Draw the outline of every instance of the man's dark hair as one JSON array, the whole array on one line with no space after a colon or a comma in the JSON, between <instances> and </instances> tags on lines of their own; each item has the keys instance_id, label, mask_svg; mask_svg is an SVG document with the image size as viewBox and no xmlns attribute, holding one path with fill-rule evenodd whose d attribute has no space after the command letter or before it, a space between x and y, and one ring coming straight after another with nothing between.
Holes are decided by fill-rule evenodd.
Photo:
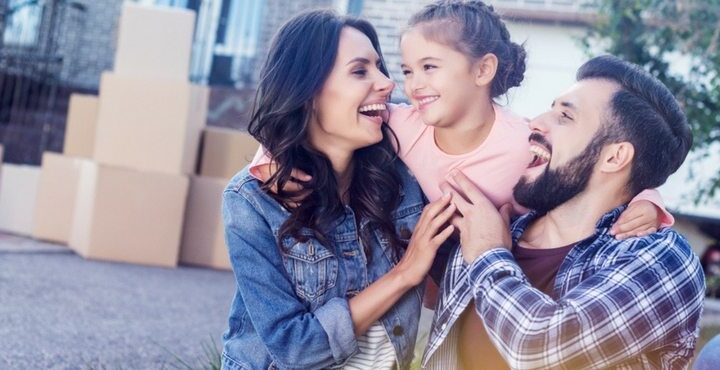
<instances>
[{"instance_id":1,"label":"man's dark hair","mask_svg":"<svg viewBox=\"0 0 720 370\"><path fill-rule=\"evenodd\" d=\"M645 189L655 188L663 184L669 175L675 172L684 161L692 144L692 134L685 115L679 103L664 84L638 66L609 55L604 55L592 59L581 66L576 75L578 81L597 78L611 81L620 85L620 89L612 96L610 104L611 111L607 114L604 130L614 131L612 137L632 143L635 149L635 156L632 165L628 188L629 193L633 196Z\"/></svg>"}]
</instances>

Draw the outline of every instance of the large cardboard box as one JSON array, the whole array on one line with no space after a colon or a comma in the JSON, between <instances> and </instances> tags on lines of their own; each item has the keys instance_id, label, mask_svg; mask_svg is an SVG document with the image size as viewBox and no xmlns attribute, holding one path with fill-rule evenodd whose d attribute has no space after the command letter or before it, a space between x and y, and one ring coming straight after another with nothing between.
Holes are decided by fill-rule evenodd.
<instances>
[{"instance_id":1,"label":"large cardboard box","mask_svg":"<svg viewBox=\"0 0 720 370\"><path fill-rule=\"evenodd\" d=\"M118 29L118 40L114 65L114 71L120 75L160 79L170 79L180 81L188 81L195 19L195 13L190 10L178 8L158 7L152 7L124 2Z\"/></svg>"},{"instance_id":2,"label":"large cardboard box","mask_svg":"<svg viewBox=\"0 0 720 370\"><path fill-rule=\"evenodd\" d=\"M20 235L31 236L33 229L34 215L38 186L40 178L40 168L35 166L7 164L3 164L0 170L0 230Z\"/></svg>"},{"instance_id":3,"label":"large cardboard box","mask_svg":"<svg viewBox=\"0 0 720 370\"><path fill-rule=\"evenodd\" d=\"M86 162L81 164L79 188L69 246L79 254L86 258L171 267L176 266L178 258L185 205L189 182L187 176L144 172L98 164L93 162Z\"/></svg>"},{"instance_id":4,"label":"large cardboard box","mask_svg":"<svg viewBox=\"0 0 720 370\"><path fill-rule=\"evenodd\" d=\"M150 80L122 76L112 73L104 73L101 79L98 124L94 152L94 157L99 163L151 172L162 172L172 174L192 174L195 169L201 130L205 123L208 104L209 91L207 87L194 85L186 82Z\"/></svg>"},{"instance_id":5,"label":"large cardboard box","mask_svg":"<svg viewBox=\"0 0 720 370\"><path fill-rule=\"evenodd\" d=\"M98 97L92 95L72 94L70 100L66 126L63 151L66 155L89 158L93 156L98 110Z\"/></svg>"},{"instance_id":6,"label":"large cardboard box","mask_svg":"<svg viewBox=\"0 0 720 370\"><path fill-rule=\"evenodd\" d=\"M260 144L253 137L246 133L237 130L221 128L205 127L203 134L203 138L201 158L201 163L199 172L200 176L213 177L227 179L231 178L244 167L251 162Z\"/></svg>"},{"instance_id":7,"label":"large cardboard box","mask_svg":"<svg viewBox=\"0 0 720 370\"><path fill-rule=\"evenodd\" d=\"M90 160L46 151L43 156L35 210L33 237L39 239L68 244L74 214L75 204L78 192L80 169L82 163Z\"/></svg>"},{"instance_id":8,"label":"large cardboard box","mask_svg":"<svg viewBox=\"0 0 720 370\"><path fill-rule=\"evenodd\" d=\"M227 187L228 180L195 176L192 177L185 216L185 220L180 258L181 263L221 269L231 269L224 238L224 227L221 212L223 190Z\"/></svg>"}]
</instances>

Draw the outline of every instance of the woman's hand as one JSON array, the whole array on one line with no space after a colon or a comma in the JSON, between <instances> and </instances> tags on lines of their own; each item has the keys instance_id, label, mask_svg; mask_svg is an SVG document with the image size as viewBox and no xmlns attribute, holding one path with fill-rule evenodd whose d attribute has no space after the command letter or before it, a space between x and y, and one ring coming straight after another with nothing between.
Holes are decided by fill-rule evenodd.
<instances>
[{"instance_id":1,"label":"woman's hand","mask_svg":"<svg viewBox=\"0 0 720 370\"><path fill-rule=\"evenodd\" d=\"M416 226L404 256L395 268L401 275L404 281L411 286L415 286L421 283L430 269L438 249L443 242L454 232L454 226L448 224L456 209L454 204L450 202L452 198L451 194L447 194L426 206Z\"/></svg>"}]
</instances>

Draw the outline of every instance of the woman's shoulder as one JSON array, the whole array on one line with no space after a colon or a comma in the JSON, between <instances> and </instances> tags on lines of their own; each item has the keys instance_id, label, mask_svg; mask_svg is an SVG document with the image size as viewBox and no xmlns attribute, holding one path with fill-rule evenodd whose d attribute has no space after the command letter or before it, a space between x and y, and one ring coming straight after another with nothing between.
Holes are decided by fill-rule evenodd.
<instances>
[{"instance_id":1,"label":"woman's shoulder","mask_svg":"<svg viewBox=\"0 0 720 370\"><path fill-rule=\"evenodd\" d=\"M253 193L257 191L261 191L259 182L250 172L250 166L248 165L234 175L229 182L224 191L226 192L243 193Z\"/></svg>"}]
</instances>

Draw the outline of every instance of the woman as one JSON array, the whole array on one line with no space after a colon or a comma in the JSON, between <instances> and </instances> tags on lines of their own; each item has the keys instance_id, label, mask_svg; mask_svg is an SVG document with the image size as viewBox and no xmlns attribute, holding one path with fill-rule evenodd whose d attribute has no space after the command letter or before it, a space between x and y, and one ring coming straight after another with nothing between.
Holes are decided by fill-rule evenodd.
<instances>
[{"instance_id":1,"label":"woman","mask_svg":"<svg viewBox=\"0 0 720 370\"><path fill-rule=\"evenodd\" d=\"M262 185L245 169L233 178L224 193L223 209L226 238L237 286L224 339L223 369L302 369L335 367L358 368L407 368L411 362L422 298L418 286L430 268L439 245L454 231L452 226L444 227L455 210L448 195L427 206L422 214L423 196L416 182L395 155L391 140L394 136L386 124L386 103L393 88L381 56L377 36L371 25L363 20L341 18L328 11L313 11L296 17L283 26L274 40L261 76L249 132L274 155L278 171ZM303 183L303 194L270 189L283 189L295 167L313 177Z\"/></svg>"}]
</instances>

